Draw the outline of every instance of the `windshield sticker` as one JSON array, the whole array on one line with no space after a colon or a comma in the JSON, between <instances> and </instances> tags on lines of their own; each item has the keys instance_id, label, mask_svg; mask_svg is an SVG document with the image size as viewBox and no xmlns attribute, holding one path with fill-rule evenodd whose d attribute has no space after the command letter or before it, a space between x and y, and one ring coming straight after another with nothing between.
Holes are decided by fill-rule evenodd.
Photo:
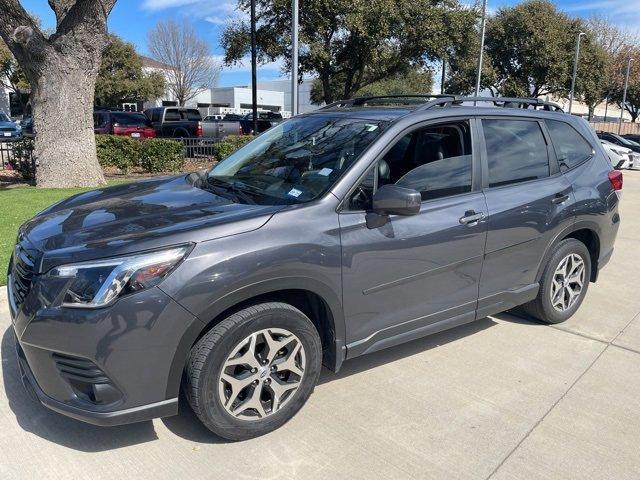
<instances>
[{"instance_id":1,"label":"windshield sticker","mask_svg":"<svg viewBox=\"0 0 640 480\"><path fill-rule=\"evenodd\" d=\"M333 169L327 168L322 168L318 173L319 175L324 176L328 176L332 173Z\"/></svg>"},{"instance_id":2,"label":"windshield sticker","mask_svg":"<svg viewBox=\"0 0 640 480\"><path fill-rule=\"evenodd\" d=\"M365 126L368 132L372 132L376 130L378 127L378 125L372 124L366 124Z\"/></svg>"},{"instance_id":3,"label":"windshield sticker","mask_svg":"<svg viewBox=\"0 0 640 480\"><path fill-rule=\"evenodd\" d=\"M294 197L294 198L298 198L303 192L297 189L293 188L288 192L288 195Z\"/></svg>"}]
</instances>

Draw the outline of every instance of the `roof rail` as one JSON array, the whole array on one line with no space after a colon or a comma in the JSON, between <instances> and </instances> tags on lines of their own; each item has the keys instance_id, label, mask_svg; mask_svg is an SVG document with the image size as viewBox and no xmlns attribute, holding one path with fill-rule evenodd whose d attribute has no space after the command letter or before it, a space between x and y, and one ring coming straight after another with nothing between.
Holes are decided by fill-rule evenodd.
<instances>
[{"instance_id":1,"label":"roof rail","mask_svg":"<svg viewBox=\"0 0 640 480\"><path fill-rule=\"evenodd\" d=\"M475 106L478 102L493 103L494 106L506 108L523 108L528 109L531 105L535 109L541 106L543 110L550 111L564 112L561 106L555 103L536 98L506 97L475 97L453 96L453 100L442 98L433 100L418 108L418 110L424 110L432 108L436 106L441 106L460 105L466 102L473 102Z\"/></svg>"},{"instance_id":2,"label":"roof rail","mask_svg":"<svg viewBox=\"0 0 640 480\"><path fill-rule=\"evenodd\" d=\"M399 103L403 103L407 105L411 105L415 103L410 101L412 99L421 100L428 103L429 99L435 99L444 98L453 99L453 95L421 94L405 94L401 95L368 96L367 96L344 100L340 100L329 104L321 108L320 110L335 108L344 108L353 106L360 107L365 106L372 101L387 100L405 100L405 102L397 102Z\"/></svg>"},{"instance_id":3,"label":"roof rail","mask_svg":"<svg viewBox=\"0 0 640 480\"><path fill-rule=\"evenodd\" d=\"M551 111L564 112L561 106L555 103L536 98L504 97L479 97L452 95L436 95L414 94L408 95L368 96L345 100L340 100L329 104L321 108L321 110L336 108L361 107L365 106L369 103L382 100L405 100L404 105L411 105L416 104L411 99L423 100L425 102L416 109L419 110L426 110L435 107L446 107L454 105L460 105L466 102L473 102L474 106L479 102L492 103L494 106L506 108L527 108L532 107L536 109L540 106L542 110Z\"/></svg>"}]
</instances>

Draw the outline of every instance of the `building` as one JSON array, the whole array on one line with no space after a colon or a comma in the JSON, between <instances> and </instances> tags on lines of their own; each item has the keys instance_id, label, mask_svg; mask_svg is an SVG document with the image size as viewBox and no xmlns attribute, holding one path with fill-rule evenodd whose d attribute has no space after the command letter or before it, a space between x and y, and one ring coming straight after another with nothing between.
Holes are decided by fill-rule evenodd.
<instances>
[{"instance_id":1,"label":"building","mask_svg":"<svg viewBox=\"0 0 640 480\"><path fill-rule=\"evenodd\" d=\"M6 113L7 115L11 115L10 110L10 92L5 86L0 83L0 111Z\"/></svg>"},{"instance_id":2,"label":"building","mask_svg":"<svg viewBox=\"0 0 640 480\"><path fill-rule=\"evenodd\" d=\"M291 79L279 79L275 80L258 82L258 88L266 90L284 92L284 109L289 112L293 111L291 103ZM308 78L298 85L298 113L306 113L320 108L320 105L314 105L311 101L311 90L314 79Z\"/></svg>"}]
</instances>

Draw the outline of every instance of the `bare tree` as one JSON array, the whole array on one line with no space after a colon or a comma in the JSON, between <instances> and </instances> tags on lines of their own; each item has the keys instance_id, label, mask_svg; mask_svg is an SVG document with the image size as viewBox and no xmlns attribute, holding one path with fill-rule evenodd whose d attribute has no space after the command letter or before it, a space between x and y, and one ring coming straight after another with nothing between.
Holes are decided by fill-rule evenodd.
<instances>
[{"instance_id":1,"label":"bare tree","mask_svg":"<svg viewBox=\"0 0 640 480\"><path fill-rule=\"evenodd\" d=\"M107 41L107 18L117 0L47 0L56 17L56 30L47 36L17 0L0 0L0 35L5 42L23 70L31 86L31 95L34 123L37 133L35 144L35 154L39 162L36 177L37 186L43 187L95 186L104 183L104 178L97 160L92 118L95 83L100 65L102 53Z\"/></svg>"},{"instance_id":2,"label":"bare tree","mask_svg":"<svg viewBox=\"0 0 640 480\"><path fill-rule=\"evenodd\" d=\"M186 21L180 23L170 20L168 21L160 21L148 34L148 47L154 59L169 66L166 72L168 88L178 102L180 106L193 99L199 92L216 84L221 65L212 58L207 42L200 38L192 25Z\"/></svg>"}]
</instances>

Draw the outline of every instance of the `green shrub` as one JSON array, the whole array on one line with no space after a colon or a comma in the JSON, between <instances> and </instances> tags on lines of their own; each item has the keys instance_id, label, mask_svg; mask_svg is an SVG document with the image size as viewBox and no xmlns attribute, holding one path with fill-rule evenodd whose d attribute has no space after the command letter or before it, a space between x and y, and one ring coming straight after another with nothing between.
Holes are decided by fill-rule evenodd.
<instances>
[{"instance_id":1,"label":"green shrub","mask_svg":"<svg viewBox=\"0 0 640 480\"><path fill-rule=\"evenodd\" d=\"M213 153L217 160L219 161L225 158L233 153L241 147L255 138L256 137L244 135L231 135L226 137L223 141L216 143L213 147Z\"/></svg>"},{"instance_id":2,"label":"green shrub","mask_svg":"<svg viewBox=\"0 0 640 480\"><path fill-rule=\"evenodd\" d=\"M110 166L118 168L123 173L128 173L130 169L140 165L141 149L141 141L126 136L104 135L96 135L96 146L98 159L101 166Z\"/></svg>"},{"instance_id":3,"label":"green shrub","mask_svg":"<svg viewBox=\"0 0 640 480\"><path fill-rule=\"evenodd\" d=\"M36 162L33 156L34 146L34 141L30 138L23 138L23 139L12 144L13 150L13 166L21 175L25 180L30 181L35 180L35 174Z\"/></svg>"},{"instance_id":4,"label":"green shrub","mask_svg":"<svg viewBox=\"0 0 640 480\"><path fill-rule=\"evenodd\" d=\"M141 146L140 166L146 171L152 173L180 171L184 166L185 161L182 143L177 141L161 139L149 139L140 142Z\"/></svg>"}]
</instances>

